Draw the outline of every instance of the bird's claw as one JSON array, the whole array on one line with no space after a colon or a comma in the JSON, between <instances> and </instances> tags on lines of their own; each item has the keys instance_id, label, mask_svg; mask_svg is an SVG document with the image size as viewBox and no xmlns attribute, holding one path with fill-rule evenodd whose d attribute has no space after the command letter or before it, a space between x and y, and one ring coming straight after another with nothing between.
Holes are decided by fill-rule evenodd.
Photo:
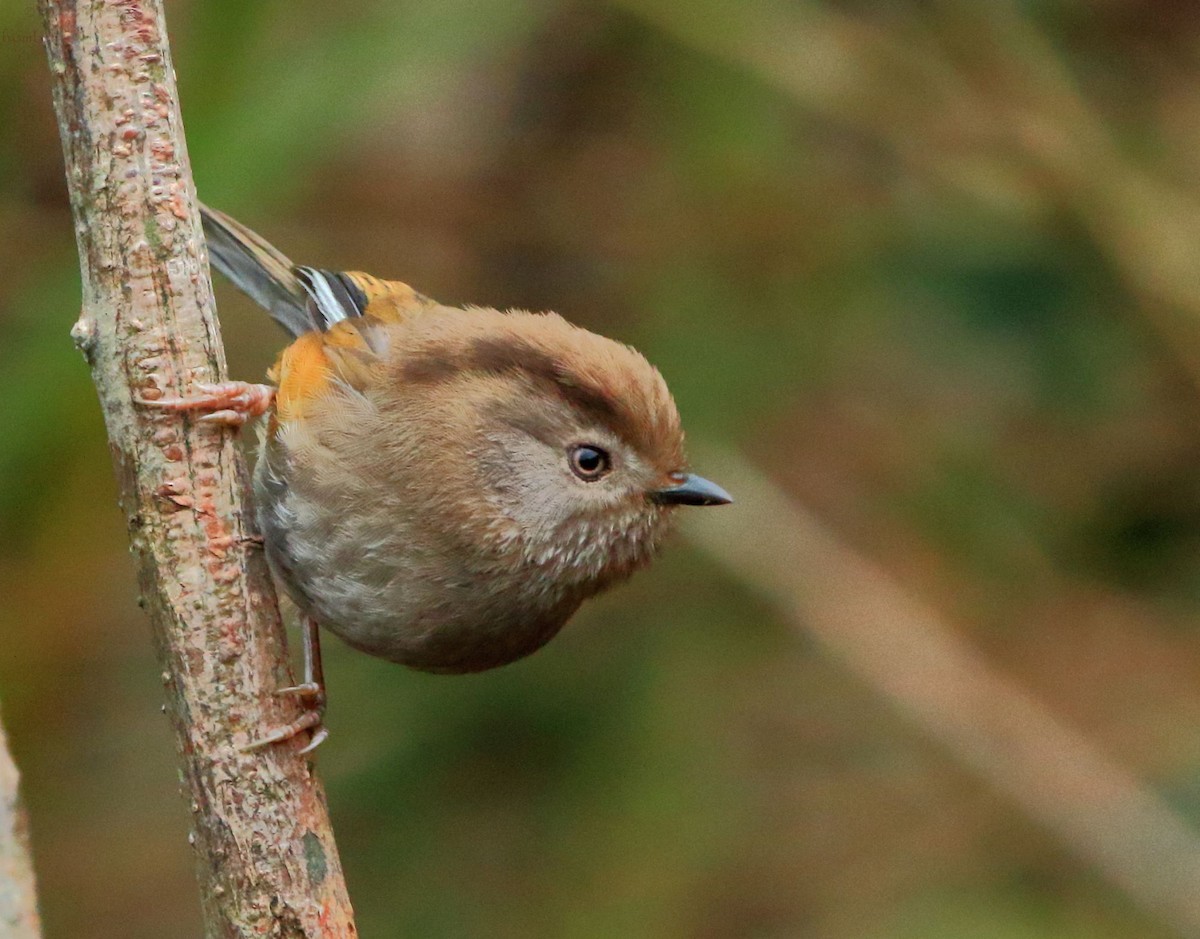
<instances>
[{"instance_id":1,"label":"bird's claw","mask_svg":"<svg viewBox=\"0 0 1200 939\"><path fill-rule=\"evenodd\" d=\"M185 396L150 399L139 397L135 399L138 404L174 411L200 411L205 412L198 418L199 422L239 427L252 418L260 416L268 411L274 402L276 389L268 385L236 381L217 383L198 383L193 386L193 393Z\"/></svg>"},{"instance_id":2,"label":"bird's claw","mask_svg":"<svg viewBox=\"0 0 1200 939\"><path fill-rule=\"evenodd\" d=\"M316 708L304 712L295 720L285 725L278 727L257 739L238 747L239 752L250 752L289 740L306 731L311 731L311 738L307 744L297 752L301 754L309 753L327 739L328 731L322 723L323 719L321 711Z\"/></svg>"},{"instance_id":3,"label":"bird's claw","mask_svg":"<svg viewBox=\"0 0 1200 939\"><path fill-rule=\"evenodd\" d=\"M311 709L321 711L325 705L325 689L318 682L304 682L296 685L278 689L275 693L280 696L291 696L307 700Z\"/></svg>"},{"instance_id":4,"label":"bird's claw","mask_svg":"<svg viewBox=\"0 0 1200 939\"><path fill-rule=\"evenodd\" d=\"M307 744L299 750L300 754L310 753L328 738L328 731L322 722L326 702L317 623L311 616L305 616L302 620L304 631L304 681L297 684L279 689L274 693L278 696L298 698L304 709L297 719L288 724L271 731L261 738L239 748L243 753L288 740L307 730L312 734Z\"/></svg>"},{"instance_id":5,"label":"bird's claw","mask_svg":"<svg viewBox=\"0 0 1200 939\"><path fill-rule=\"evenodd\" d=\"M270 732L264 736L239 748L243 753L288 740L307 730L311 732L311 740L297 752L304 754L311 752L327 739L329 732L322 722L326 699L324 688L318 682L310 681L279 689L274 693L278 696L298 698L304 702L306 709L297 719Z\"/></svg>"}]
</instances>

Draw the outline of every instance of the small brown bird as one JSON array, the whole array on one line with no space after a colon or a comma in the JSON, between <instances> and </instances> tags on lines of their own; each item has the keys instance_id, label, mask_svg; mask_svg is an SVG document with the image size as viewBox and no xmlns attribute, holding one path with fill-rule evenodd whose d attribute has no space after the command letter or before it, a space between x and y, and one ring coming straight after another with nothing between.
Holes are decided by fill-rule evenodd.
<instances>
[{"instance_id":1,"label":"small brown bird","mask_svg":"<svg viewBox=\"0 0 1200 939\"><path fill-rule=\"evenodd\" d=\"M584 600L646 565L661 544L675 506L725 504L732 500L718 485L687 472L679 416L661 374L636 350L570 324L556 314L442 306L403 284L360 273L298 267L260 237L221 212L202 209L212 263L295 337L269 373L273 386L235 382L197 387L193 396L145 402L170 409L206 411L201 420L237 425L266 413L255 477L256 510L270 568L304 616L305 682L288 690L310 706L300 719L250 744L258 747L310 730L309 751L326 737L321 718L325 698L317 631L318 622L361 651L426 671L458 674L489 669L529 655L553 637Z\"/></svg>"}]
</instances>

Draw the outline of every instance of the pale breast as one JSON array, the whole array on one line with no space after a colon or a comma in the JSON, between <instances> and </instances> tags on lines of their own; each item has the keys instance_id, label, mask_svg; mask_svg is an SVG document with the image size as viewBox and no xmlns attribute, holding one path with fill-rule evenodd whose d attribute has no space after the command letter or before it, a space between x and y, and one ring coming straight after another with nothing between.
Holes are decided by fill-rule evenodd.
<instances>
[{"instance_id":1,"label":"pale breast","mask_svg":"<svg viewBox=\"0 0 1200 939\"><path fill-rule=\"evenodd\" d=\"M487 564L446 549L405 519L405 512L380 505L380 499L352 498L308 467L298 470L279 443L265 447L255 473L257 513L271 569L292 600L322 625L361 651L424 670L443 672L480 671L527 656L554 636L584 598L545 590L534 572L489 570Z\"/></svg>"}]
</instances>

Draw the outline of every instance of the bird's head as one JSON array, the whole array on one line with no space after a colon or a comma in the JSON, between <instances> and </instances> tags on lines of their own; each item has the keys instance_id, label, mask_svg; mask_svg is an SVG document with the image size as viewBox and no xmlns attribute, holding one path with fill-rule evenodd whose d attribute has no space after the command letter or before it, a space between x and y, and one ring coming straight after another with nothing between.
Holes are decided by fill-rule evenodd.
<instances>
[{"instance_id":1,"label":"bird's head","mask_svg":"<svg viewBox=\"0 0 1200 939\"><path fill-rule=\"evenodd\" d=\"M439 315L437 324L413 330L413 343L396 363L395 386L416 390L424 402L422 424L440 440L429 450L453 457L428 468L433 482L443 481L441 506L484 555L505 564L519 564L549 583L591 592L627 575L654 556L676 507L724 504L732 500L719 486L687 471L678 411L660 373L634 349L572 325L557 315L470 309Z\"/></svg>"}]
</instances>

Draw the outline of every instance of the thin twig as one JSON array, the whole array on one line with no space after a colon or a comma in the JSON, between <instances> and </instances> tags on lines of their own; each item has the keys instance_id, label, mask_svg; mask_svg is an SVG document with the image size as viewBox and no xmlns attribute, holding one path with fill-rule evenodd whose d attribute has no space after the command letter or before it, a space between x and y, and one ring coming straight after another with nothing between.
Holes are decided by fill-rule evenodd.
<instances>
[{"instance_id":1,"label":"thin twig","mask_svg":"<svg viewBox=\"0 0 1200 939\"><path fill-rule=\"evenodd\" d=\"M272 690L289 683L284 637L268 572L246 537L252 533L244 498L246 471L230 433L135 405L134 400L183 393L195 382L225 380L226 372L160 0L40 0L82 268L83 312L71 333L90 364L105 418L142 594L152 625L194 821L193 831L207 936L343 937L357 935L321 788L294 744L241 754L237 746L293 716Z\"/></svg>"}]
</instances>

